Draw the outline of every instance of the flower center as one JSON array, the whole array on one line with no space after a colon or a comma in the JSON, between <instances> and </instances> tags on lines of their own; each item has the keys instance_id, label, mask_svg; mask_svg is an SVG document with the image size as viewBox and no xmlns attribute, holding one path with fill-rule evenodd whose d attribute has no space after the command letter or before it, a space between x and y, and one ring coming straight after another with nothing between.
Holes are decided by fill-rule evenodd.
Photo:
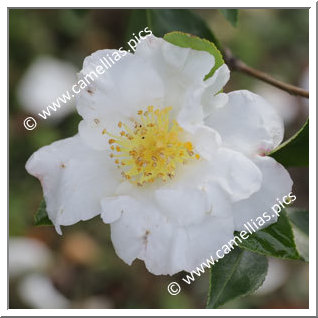
<instances>
[{"instance_id":1,"label":"flower center","mask_svg":"<svg viewBox=\"0 0 318 318\"><path fill-rule=\"evenodd\" d=\"M194 158L199 159L199 155L194 153L192 142L181 140L183 130L176 121L169 121L169 113L172 108L156 109L152 106L148 106L147 111L138 110L138 120L134 122L134 127L130 127L122 122L118 122L118 127L123 129L118 137L106 132L111 138L109 142L112 152L110 156L114 159L119 168L123 169L122 175L127 179L140 186L144 184L154 182L157 178L165 181L175 175L175 171L178 164L184 164L190 159Z\"/></svg>"}]
</instances>

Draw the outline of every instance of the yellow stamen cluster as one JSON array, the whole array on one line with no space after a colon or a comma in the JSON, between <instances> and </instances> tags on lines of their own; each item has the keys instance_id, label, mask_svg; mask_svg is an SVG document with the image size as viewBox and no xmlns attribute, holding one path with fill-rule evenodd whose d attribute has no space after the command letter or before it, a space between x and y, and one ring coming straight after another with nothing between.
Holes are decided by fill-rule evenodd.
<instances>
[{"instance_id":1,"label":"yellow stamen cluster","mask_svg":"<svg viewBox=\"0 0 318 318\"><path fill-rule=\"evenodd\" d=\"M112 152L110 156L114 159L116 164L123 169L122 175L127 179L140 186L146 183L153 182L157 179L165 181L174 176L176 168L178 164L185 164L190 159L194 158L199 159L199 155L194 153L193 146L189 141L185 142L180 139L183 130L176 121L169 121L169 113L172 108L156 109L152 106L148 106L146 111L139 110L137 114L139 117L138 121L134 121L134 126L130 127L122 122L118 122L118 127L123 129L118 137L106 132L111 137L108 141Z\"/></svg>"}]
</instances>

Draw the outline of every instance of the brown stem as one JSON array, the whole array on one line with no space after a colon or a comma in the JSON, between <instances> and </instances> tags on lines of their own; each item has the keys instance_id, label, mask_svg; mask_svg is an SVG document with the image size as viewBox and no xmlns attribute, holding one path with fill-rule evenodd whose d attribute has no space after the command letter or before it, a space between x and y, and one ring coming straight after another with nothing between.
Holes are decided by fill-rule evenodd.
<instances>
[{"instance_id":1,"label":"brown stem","mask_svg":"<svg viewBox=\"0 0 318 318\"><path fill-rule=\"evenodd\" d=\"M265 73L248 66L240 60L233 56L229 50L226 50L225 55L225 59L227 64L231 70L241 72L256 78L283 90L287 92L292 95L303 96L301 97L309 98L309 91L303 89L280 81L276 79Z\"/></svg>"}]
</instances>

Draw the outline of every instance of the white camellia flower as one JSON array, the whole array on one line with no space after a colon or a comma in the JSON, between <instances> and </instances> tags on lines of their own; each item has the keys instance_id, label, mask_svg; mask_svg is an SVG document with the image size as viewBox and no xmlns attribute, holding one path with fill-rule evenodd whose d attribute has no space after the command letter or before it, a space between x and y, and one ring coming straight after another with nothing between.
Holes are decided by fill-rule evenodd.
<instances>
[{"instance_id":1,"label":"white camellia flower","mask_svg":"<svg viewBox=\"0 0 318 318\"><path fill-rule=\"evenodd\" d=\"M129 265L137 258L143 260L148 270L155 274L173 274L183 270L190 271L211 256L227 242L232 239L234 230L243 230L243 224L269 210L276 200L291 191L292 181L284 167L265 154L279 145L283 137L283 123L273 108L260 97L248 91L237 91L227 94L219 92L229 79L229 68L224 64L205 82L204 77L214 65L214 57L206 52L177 47L159 38L150 36L140 42L134 55L128 53L81 93L77 101L77 109L83 119L79 126L79 134L42 148L32 155L26 166L29 173L39 178L42 184L48 214L60 234L60 225L70 225L82 220L86 220L100 214L104 222L111 224L111 238L117 254ZM80 78L95 70L103 56L114 53L114 49L96 52L85 59Z\"/></svg>"},{"instance_id":2,"label":"white camellia flower","mask_svg":"<svg viewBox=\"0 0 318 318\"><path fill-rule=\"evenodd\" d=\"M71 63L48 56L40 56L32 63L20 81L17 91L17 95L22 108L27 112L37 115L47 108L50 105L56 101L58 97L62 95L66 90L71 88L74 83L76 83L76 67ZM47 123L56 123L58 122L69 114L75 111L75 103L73 98L65 103L60 103L60 107L55 113L52 109L52 116L47 116Z\"/></svg>"}]
</instances>

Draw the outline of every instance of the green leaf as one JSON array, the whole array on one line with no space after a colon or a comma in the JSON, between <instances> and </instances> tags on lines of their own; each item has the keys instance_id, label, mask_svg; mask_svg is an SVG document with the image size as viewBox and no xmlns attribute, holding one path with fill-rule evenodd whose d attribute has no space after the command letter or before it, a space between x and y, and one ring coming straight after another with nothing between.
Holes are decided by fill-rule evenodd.
<instances>
[{"instance_id":1,"label":"green leaf","mask_svg":"<svg viewBox=\"0 0 318 318\"><path fill-rule=\"evenodd\" d=\"M167 33L174 31L179 31L189 33L206 39L212 42L220 49L220 45L216 38L204 21L198 16L189 10L187 9L133 9L129 20L126 37L127 41L132 37L132 33L138 34L143 29L148 26L155 36L162 37Z\"/></svg>"},{"instance_id":2,"label":"green leaf","mask_svg":"<svg viewBox=\"0 0 318 318\"><path fill-rule=\"evenodd\" d=\"M46 204L44 198L41 202L38 210L34 216L34 222L36 226L46 226L53 225L51 221L48 216L46 209Z\"/></svg>"},{"instance_id":3,"label":"green leaf","mask_svg":"<svg viewBox=\"0 0 318 318\"><path fill-rule=\"evenodd\" d=\"M300 259L305 261L308 262L309 260L309 237L301 230L298 227L293 224L293 229L295 242L300 256Z\"/></svg>"},{"instance_id":4,"label":"green leaf","mask_svg":"<svg viewBox=\"0 0 318 318\"><path fill-rule=\"evenodd\" d=\"M235 298L243 296L254 292L261 286L266 277L268 265L266 257L237 247L233 250L212 267L211 271L211 275L209 293L208 297L207 308L217 308L226 302Z\"/></svg>"},{"instance_id":5,"label":"green leaf","mask_svg":"<svg viewBox=\"0 0 318 318\"><path fill-rule=\"evenodd\" d=\"M126 42L127 42L131 39L133 39L133 33L137 35L138 35L141 30L148 26L153 33L153 31L148 24L147 17L147 10L145 9L133 9L135 10L131 10L131 13L129 17L125 37Z\"/></svg>"},{"instance_id":6,"label":"green leaf","mask_svg":"<svg viewBox=\"0 0 318 318\"><path fill-rule=\"evenodd\" d=\"M309 212L305 210L303 210L296 208L289 208L285 210L287 210L287 214L292 223L295 241L297 249L303 260L308 262L309 258Z\"/></svg>"},{"instance_id":7,"label":"green leaf","mask_svg":"<svg viewBox=\"0 0 318 318\"><path fill-rule=\"evenodd\" d=\"M164 38L168 42L178 46L186 48L190 48L201 51L205 51L209 53L214 56L215 60L215 64L211 71L206 75L205 79L206 79L212 76L216 69L218 69L224 62L222 55L213 43L209 41L190 34L179 32L172 32L165 35Z\"/></svg>"},{"instance_id":8,"label":"green leaf","mask_svg":"<svg viewBox=\"0 0 318 318\"><path fill-rule=\"evenodd\" d=\"M305 234L308 236L309 234L309 213L307 210L295 208L289 208L285 210L287 210L287 214L291 222L299 229Z\"/></svg>"},{"instance_id":9,"label":"green leaf","mask_svg":"<svg viewBox=\"0 0 318 318\"><path fill-rule=\"evenodd\" d=\"M267 155L272 157L285 166L308 166L309 162L309 118L302 128L294 135L289 139L283 143L277 148Z\"/></svg>"},{"instance_id":10,"label":"green leaf","mask_svg":"<svg viewBox=\"0 0 318 318\"><path fill-rule=\"evenodd\" d=\"M297 250L295 242L292 228L285 211L282 211L279 217L277 222L264 229L257 232L249 236L246 240L242 240L242 243L237 243L240 247L260 254L287 259L302 259ZM236 232L235 235L239 237L239 233Z\"/></svg>"},{"instance_id":11,"label":"green leaf","mask_svg":"<svg viewBox=\"0 0 318 318\"><path fill-rule=\"evenodd\" d=\"M238 9L220 9L219 11L223 14L226 19L230 22L233 27L235 27L237 26L238 16Z\"/></svg>"}]
</instances>

